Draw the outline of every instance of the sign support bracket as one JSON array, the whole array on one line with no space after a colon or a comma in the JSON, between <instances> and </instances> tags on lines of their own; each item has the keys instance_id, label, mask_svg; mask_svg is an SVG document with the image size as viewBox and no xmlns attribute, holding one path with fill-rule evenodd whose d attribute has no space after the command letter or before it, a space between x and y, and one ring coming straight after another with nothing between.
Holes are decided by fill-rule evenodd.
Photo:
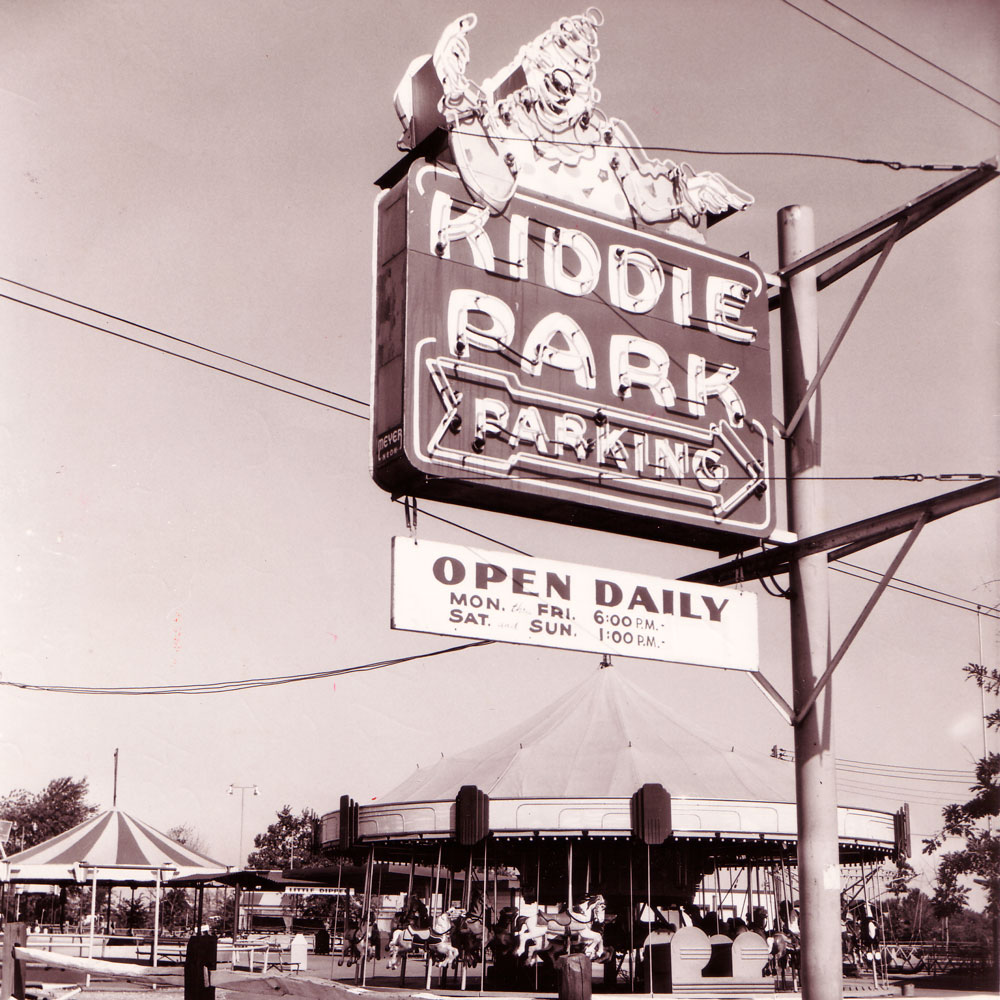
<instances>
[{"instance_id":1,"label":"sign support bracket","mask_svg":"<svg viewBox=\"0 0 1000 1000\"><path fill-rule=\"evenodd\" d=\"M798 272L818 265L866 239L869 241L820 274L816 281L817 291L829 286L881 251L892 235L885 231L896 223L904 222L901 236L908 234L998 176L998 163L996 158L992 158L919 196L912 201L881 216L823 246L779 267L777 272L783 284ZM769 298L769 310L773 311L781 305L781 292Z\"/></svg>"},{"instance_id":2,"label":"sign support bracket","mask_svg":"<svg viewBox=\"0 0 1000 1000\"><path fill-rule=\"evenodd\" d=\"M723 586L788 572L790 566L800 555L827 552L828 561L835 561L912 529L920 519L926 516L926 523L976 505L1000 498L1000 477L991 476L962 489L944 494L837 528L821 532L713 567L690 574L681 579L685 581Z\"/></svg>"},{"instance_id":3,"label":"sign support bracket","mask_svg":"<svg viewBox=\"0 0 1000 1000\"><path fill-rule=\"evenodd\" d=\"M894 577L900 565L914 543L928 519L926 511L911 529L899 551L888 568L882 576L864 608L830 662L825 672L792 720L793 726L799 726L811 710L818 696L826 685Z\"/></svg>"},{"instance_id":4,"label":"sign support bracket","mask_svg":"<svg viewBox=\"0 0 1000 1000\"><path fill-rule=\"evenodd\" d=\"M795 715L794 711L782 695L759 670L748 672L748 675L786 722L790 725L795 725Z\"/></svg>"},{"instance_id":5,"label":"sign support bracket","mask_svg":"<svg viewBox=\"0 0 1000 1000\"><path fill-rule=\"evenodd\" d=\"M809 385L805 391L794 414L785 427L778 426L782 436L787 439L793 435L808 406L809 402L833 360L896 241L905 231L911 217L909 212L895 224L882 248L878 258L873 266L838 332Z\"/></svg>"}]
</instances>

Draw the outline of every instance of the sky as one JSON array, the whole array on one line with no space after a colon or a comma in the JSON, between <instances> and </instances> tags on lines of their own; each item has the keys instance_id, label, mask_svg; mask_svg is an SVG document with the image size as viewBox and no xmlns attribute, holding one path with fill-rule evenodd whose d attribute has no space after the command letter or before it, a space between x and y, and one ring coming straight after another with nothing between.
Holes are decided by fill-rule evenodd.
<instances>
[{"instance_id":1,"label":"sky","mask_svg":"<svg viewBox=\"0 0 1000 1000\"><path fill-rule=\"evenodd\" d=\"M0 573L0 795L66 775L88 778L92 802L111 807L118 749L117 805L160 829L190 825L209 854L229 864L243 851L283 805L331 812L343 793L370 802L422 765L491 737L588 680L598 655L505 644L426 658L455 640L389 629L390 537L408 534L403 512L368 476L374 181L399 158L392 94L412 58L431 51L444 27L468 9L449 0L133 2L5 2L0 5ZM976 164L997 154L1000 105L915 57L917 53L989 95L1000 95L1000 8L989 0L796 1L805 14L782 0L605 0L597 79L603 111L625 119L644 144L706 152L669 155L724 174L755 197L754 207L711 230L711 245L777 268L776 213L790 203L812 206L820 244L891 210L954 175L787 154L814 153L916 164ZM998 183L991 183L901 241L891 254L823 384L825 517L831 528L966 485L933 476L998 473ZM996 504L982 505L928 525L898 575L935 592L924 598L889 590L834 676L834 746L840 758L913 768L970 769L984 748L980 692L961 673L969 661L998 667L998 621L968 608L1000 605ZM467 546L473 537L434 514L541 557L675 578L715 563L715 553L421 501L417 537ZM615 657L616 670L749 753L793 746L792 731L742 672ZM516 1L479 8L469 76L486 79L557 18L581 9L553 0ZM962 797L963 786L852 775L840 788L840 802L893 811L909 799L916 838L936 828L942 803ZM125 696L22 690L19 684L97 688L218 682L334 670L399 657L418 657L384 669L224 694ZM762 674L791 700L787 602L758 592ZM872 592L870 582L831 572L831 633L837 646ZM822 341L830 344L864 279L866 267L819 294ZM853 564L883 571L899 540L851 556ZM243 375L241 379L164 353L164 348ZM226 796L230 784L259 787L259 796ZM863 43L898 70L806 16ZM845 10L906 47L909 53L844 14Z\"/></svg>"}]
</instances>

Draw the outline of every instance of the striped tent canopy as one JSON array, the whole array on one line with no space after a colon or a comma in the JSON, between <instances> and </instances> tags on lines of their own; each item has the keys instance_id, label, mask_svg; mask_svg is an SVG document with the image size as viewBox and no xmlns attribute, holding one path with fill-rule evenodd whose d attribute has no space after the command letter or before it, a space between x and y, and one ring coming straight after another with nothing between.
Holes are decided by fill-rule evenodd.
<instances>
[{"instance_id":1,"label":"striped tent canopy","mask_svg":"<svg viewBox=\"0 0 1000 1000\"><path fill-rule=\"evenodd\" d=\"M62 884L91 882L96 872L98 883L125 885L152 885L179 877L203 876L206 881L229 871L226 866L177 842L145 823L118 809L113 809L102 813L42 843L12 855L0 863L0 882Z\"/></svg>"}]
</instances>

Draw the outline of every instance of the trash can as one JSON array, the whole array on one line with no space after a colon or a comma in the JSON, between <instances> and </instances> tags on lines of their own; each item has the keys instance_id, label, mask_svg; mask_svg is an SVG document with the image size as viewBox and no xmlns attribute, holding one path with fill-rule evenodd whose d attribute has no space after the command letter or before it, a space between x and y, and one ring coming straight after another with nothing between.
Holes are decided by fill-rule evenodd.
<instances>
[{"instance_id":1,"label":"trash can","mask_svg":"<svg viewBox=\"0 0 1000 1000\"><path fill-rule=\"evenodd\" d=\"M558 981L558 994L559 1000L591 1000L592 992L592 963L589 957L581 953L576 953L562 956L556 962L556 966Z\"/></svg>"},{"instance_id":2,"label":"trash can","mask_svg":"<svg viewBox=\"0 0 1000 1000\"><path fill-rule=\"evenodd\" d=\"M211 984L211 972L217 968L217 939L214 934L202 932L191 936L187 945L184 966L184 1000L215 1000L215 989Z\"/></svg>"}]
</instances>

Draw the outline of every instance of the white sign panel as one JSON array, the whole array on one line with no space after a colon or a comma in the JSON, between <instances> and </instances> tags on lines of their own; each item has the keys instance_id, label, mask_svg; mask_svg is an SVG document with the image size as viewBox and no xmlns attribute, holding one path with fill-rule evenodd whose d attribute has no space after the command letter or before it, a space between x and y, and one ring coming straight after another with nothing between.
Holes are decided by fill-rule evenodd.
<instances>
[{"instance_id":1,"label":"white sign panel","mask_svg":"<svg viewBox=\"0 0 1000 1000\"><path fill-rule=\"evenodd\" d=\"M321 886L288 886L283 889L283 894L288 895L345 895L348 891L343 887Z\"/></svg>"},{"instance_id":2,"label":"white sign panel","mask_svg":"<svg viewBox=\"0 0 1000 1000\"><path fill-rule=\"evenodd\" d=\"M745 592L470 547L397 537L393 539L392 628L742 670L756 671L759 665L756 595Z\"/></svg>"}]
</instances>

